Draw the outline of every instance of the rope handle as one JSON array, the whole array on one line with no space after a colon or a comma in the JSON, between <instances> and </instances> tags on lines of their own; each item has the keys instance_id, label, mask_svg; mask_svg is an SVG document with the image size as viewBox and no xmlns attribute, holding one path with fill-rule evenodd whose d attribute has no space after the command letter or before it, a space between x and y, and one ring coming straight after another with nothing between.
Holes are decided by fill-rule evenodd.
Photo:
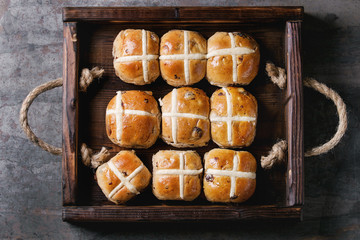
<instances>
[{"instance_id":1,"label":"rope handle","mask_svg":"<svg viewBox=\"0 0 360 240\"><path fill-rule=\"evenodd\" d=\"M24 100L21 107L20 114L20 123L23 129L27 136L34 144L51 153L55 155L61 155L62 153L62 149L54 146L45 142L36 136L29 126L27 114L28 114L28 110L35 98L42 93L57 87L63 86L63 82L62 78L58 78L60 79L53 80L43 84L33 89L27 96Z\"/></svg>"},{"instance_id":2,"label":"rope handle","mask_svg":"<svg viewBox=\"0 0 360 240\"><path fill-rule=\"evenodd\" d=\"M35 98L39 96L40 94L52 89L63 85L63 78L58 78L58 79L50 81L34 88L26 97L23 102L21 106L19 119L22 127L25 133L30 140L36 145L40 147L44 150L49 152L55 155L62 155L62 149L47 143L35 135L35 134L31 129L28 123L28 111ZM95 67L90 70L86 68L83 69L81 75L79 82L79 87L80 91L85 92L90 84L93 82L94 78L100 78L103 74L105 70ZM102 148L98 154L94 154L92 150L83 145L81 149L81 152L83 156L83 160L87 162L89 166L105 159L109 154L107 150Z\"/></svg>"},{"instance_id":3,"label":"rope handle","mask_svg":"<svg viewBox=\"0 0 360 240\"><path fill-rule=\"evenodd\" d=\"M303 81L304 86L311 88L317 91L322 94L333 102L337 109L337 113L339 118L339 122L336 133L334 135L329 141L321 145L308 150L304 153L305 157L309 157L319 155L327 152L334 148L340 141L346 132L348 123L347 118L346 106L343 100L337 92L312 78L305 78ZM287 149L287 144L285 140L281 140L274 145L270 151L268 156L261 156L261 166L266 169L270 169L273 165L284 161L285 157L285 153ZM282 89L286 86L286 74L284 69L277 67L271 63L266 63L266 69L267 73L273 83L277 85Z\"/></svg>"}]
</instances>

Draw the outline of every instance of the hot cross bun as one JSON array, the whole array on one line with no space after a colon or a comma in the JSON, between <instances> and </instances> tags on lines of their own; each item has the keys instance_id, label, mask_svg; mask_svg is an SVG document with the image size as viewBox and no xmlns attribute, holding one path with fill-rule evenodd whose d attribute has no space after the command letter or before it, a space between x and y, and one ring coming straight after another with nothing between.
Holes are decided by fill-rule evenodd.
<instances>
[{"instance_id":1,"label":"hot cross bun","mask_svg":"<svg viewBox=\"0 0 360 240\"><path fill-rule=\"evenodd\" d=\"M112 98L107 107L106 112L106 131L109 138L113 143L122 147L131 148L147 148L153 145L158 138L160 131L160 124L161 114L158 105L151 92L133 90L131 91L118 91L116 96Z\"/></svg>"},{"instance_id":2,"label":"hot cross bun","mask_svg":"<svg viewBox=\"0 0 360 240\"><path fill-rule=\"evenodd\" d=\"M162 139L167 143L173 146L182 148L185 147L196 147L205 146L210 139L210 122L208 118L209 114L209 99L205 93L205 92L197 88L183 87L184 88L174 89L164 97L160 102L162 106Z\"/></svg>"},{"instance_id":3,"label":"hot cross bun","mask_svg":"<svg viewBox=\"0 0 360 240\"><path fill-rule=\"evenodd\" d=\"M121 151L106 163L103 164L97 169L96 174L98 184L101 189L107 198L111 201L117 204L122 204L126 202L138 194L147 187L149 183L151 178L151 174L147 168L144 165L140 159L136 156L134 151Z\"/></svg>"},{"instance_id":4,"label":"hot cross bun","mask_svg":"<svg viewBox=\"0 0 360 240\"><path fill-rule=\"evenodd\" d=\"M155 154L152 159L153 165L153 192L156 197L161 200L180 200L191 201L198 197L201 191L202 174L203 170L200 156L194 151L172 151L160 151Z\"/></svg>"},{"instance_id":5,"label":"hot cross bun","mask_svg":"<svg viewBox=\"0 0 360 240\"><path fill-rule=\"evenodd\" d=\"M114 40L113 47L113 55L114 59L113 64L115 69L115 73L122 81L138 85L143 85L148 84L156 80L160 74L158 58L159 52L159 37L154 33L149 31L137 29L127 29L121 31Z\"/></svg>"},{"instance_id":6,"label":"hot cross bun","mask_svg":"<svg viewBox=\"0 0 360 240\"><path fill-rule=\"evenodd\" d=\"M213 93L210 100L211 104L210 120L211 124L211 137L214 142L221 147L238 148L249 146L253 141L256 133L257 111L257 102L254 96L242 88L232 87L219 89Z\"/></svg>"},{"instance_id":7,"label":"hot cross bun","mask_svg":"<svg viewBox=\"0 0 360 240\"><path fill-rule=\"evenodd\" d=\"M160 68L163 79L171 86L187 86L198 82L205 77L206 65L206 41L199 33L191 31L181 30L171 30L162 36L160 46Z\"/></svg>"},{"instance_id":8,"label":"hot cross bun","mask_svg":"<svg viewBox=\"0 0 360 240\"><path fill-rule=\"evenodd\" d=\"M237 203L244 202L252 196L256 187L256 161L254 157L251 153L244 151L236 151L224 149L214 149L205 154L204 161L205 169L203 185L205 195L208 201L215 202L233 202Z\"/></svg>"},{"instance_id":9,"label":"hot cross bun","mask_svg":"<svg viewBox=\"0 0 360 240\"><path fill-rule=\"evenodd\" d=\"M258 72L260 57L259 45L257 43L253 38L246 34L238 32L217 32L208 39L207 68L207 78L210 84L222 87L236 84L243 85L247 85L254 79Z\"/></svg>"}]
</instances>

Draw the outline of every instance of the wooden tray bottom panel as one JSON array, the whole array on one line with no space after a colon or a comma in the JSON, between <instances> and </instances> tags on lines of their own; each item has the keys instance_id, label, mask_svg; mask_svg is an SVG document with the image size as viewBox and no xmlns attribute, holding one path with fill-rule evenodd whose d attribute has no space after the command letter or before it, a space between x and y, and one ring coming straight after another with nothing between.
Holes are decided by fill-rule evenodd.
<instances>
[{"instance_id":1,"label":"wooden tray bottom panel","mask_svg":"<svg viewBox=\"0 0 360 240\"><path fill-rule=\"evenodd\" d=\"M257 178L258 182L256 192L246 205L285 204L285 168L274 169L270 172L266 172L261 169L259 161L261 156L266 154L276 140L285 137L286 130L284 113L285 105L284 93L271 83L266 76L264 70L265 62L269 60L280 66L284 66L284 33L285 27L284 23L255 24L221 23L180 23L176 21L170 21L166 23L153 23L139 22L131 24L127 23L108 23L104 24L94 23L78 23L78 39L80 47L80 68L98 66L105 69L105 73L101 80L92 84L86 94L79 93L79 143L85 142L93 149L98 150L103 146L109 147L114 154L122 149L111 143L106 135L105 126L105 114L106 106L117 90L151 90L156 99L162 97L173 89L160 78L154 83L147 86L137 86L124 83L117 78L113 70L112 45L113 41L120 30L130 28L143 28L157 33L160 37L170 29L186 29L200 32L206 39L217 31L242 31L250 34L260 43L261 57L261 62L259 74L250 85L244 87L258 99L259 113L256 138L254 142L247 150L254 154L258 162ZM80 205L100 205L109 204L94 180L93 172L79 163L78 176L79 181L78 194ZM166 144L159 139L154 146L148 149L140 149L135 151L151 171L151 158L153 154L162 149L177 149ZM149 189L128 204L130 205L160 205L165 204L155 199ZM193 86L202 89L210 96L217 88L210 85L205 79ZM210 205L202 196L195 201L190 203L178 202L165 203L169 205ZM201 155L213 148L217 148L216 144L210 142L209 146L195 149Z\"/></svg>"}]
</instances>

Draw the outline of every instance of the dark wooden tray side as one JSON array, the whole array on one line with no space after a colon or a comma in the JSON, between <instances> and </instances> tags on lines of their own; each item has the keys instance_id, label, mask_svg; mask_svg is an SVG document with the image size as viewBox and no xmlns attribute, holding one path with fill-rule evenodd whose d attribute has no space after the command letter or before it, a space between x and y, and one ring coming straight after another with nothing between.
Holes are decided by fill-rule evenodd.
<instances>
[{"instance_id":1,"label":"dark wooden tray side","mask_svg":"<svg viewBox=\"0 0 360 240\"><path fill-rule=\"evenodd\" d=\"M240 206L236 208L229 206L195 206L169 207L165 208L162 206L126 206L128 207L108 206L81 206L67 207L63 209L63 218L68 221L86 222L91 221L95 222L99 221L112 222L134 222L155 221L159 222L176 221L212 220L236 220L279 219L300 219L302 216L302 211L301 207L282 207L270 205L260 206Z\"/></svg>"},{"instance_id":2,"label":"dark wooden tray side","mask_svg":"<svg viewBox=\"0 0 360 240\"><path fill-rule=\"evenodd\" d=\"M303 100L302 77L301 46L301 21L288 21L286 24L286 35L285 44L286 54L287 88L286 98L287 100L286 113L288 152L288 168L286 185L287 183L287 205L290 206L303 204L304 196L304 177L303 162L304 158L303 141Z\"/></svg>"},{"instance_id":3,"label":"dark wooden tray side","mask_svg":"<svg viewBox=\"0 0 360 240\"><path fill-rule=\"evenodd\" d=\"M303 16L303 7L274 7L268 6L270 7L122 7L100 7L64 8L63 15L63 21L67 22L106 21L112 22L117 21L140 21L144 20L149 21L155 21L159 20L163 21L170 20L188 21L192 22L196 21L219 22L224 22L235 21L240 23L244 22L248 23L253 22L265 22L263 23L294 20L302 20Z\"/></svg>"},{"instance_id":4,"label":"dark wooden tray side","mask_svg":"<svg viewBox=\"0 0 360 240\"><path fill-rule=\"evenodd\" d=\"M62 159L62 170L63 206L77 203L76 202L76 197L78 189L78 169L77 165L78 141L78 75L79 64L78 57L79 57L77 36L77 25L75 22L64 23L64 38L63 42L64 46L63 59L63 112L62 119L63 117Z\"/></svg>"},{"instance_id":5,"label":"dark wooden tray side","mask_svg":"<svg viewBox=\"0 0 360 240\"><path fill-rule=\"evenodd\" d=\"M301 22L303 14L303 7L190 7L176 8L172 7L110 8L95 7L93 8L64 8L63 13L64 26L63 93L63 160L62 164L63 188L63 221L124 221L128 222L149 221L230 220L302 218L304 182L303 167L303 128L301 66ZM127 89L152 90L156 99L163 96L172 89L160 78L153 84L143 87L126 84L116 78L112 65L111 48L112 42L118 31L124 28L145 28L156 32L159 36L172 28L191 29L200 32L207 38L216 31L244 30L253 34L265 49L262 49L261 71L252 84L246 87L259 101L259 119L257 136L253 145L247 149L258 159L268 151L278 138L286 138L289 146L287 166L279 167L267 172L258 167L258 187L254 197L244 204L236 205L214 204L207 202L202 196L194 202L162 202L153 197L150 188L125 206L112 205L103 195L93 178L93 173L81 164L78 153L80 144L85 141L92 149L99 150L101 146L109 147L112 154L122 150L110 142L104 133L104 113L107 103L112 97L117 89ZM104 67L105 71L102 81L93 83L87 93L78 93L79 68L94 66ZM281 66L285 66L287 71L287 91L282 91L270 82L263 71L266 60L271 60ZM159 140L152 149L137 150L137 153L151 171L151 154L160 149L174 149ZM209 96L216 88L203 80L195 86L204 89ZM201 156L210 149L217 146L211 142L208 147L196 149Z\"/></svg>"}]
</instances>

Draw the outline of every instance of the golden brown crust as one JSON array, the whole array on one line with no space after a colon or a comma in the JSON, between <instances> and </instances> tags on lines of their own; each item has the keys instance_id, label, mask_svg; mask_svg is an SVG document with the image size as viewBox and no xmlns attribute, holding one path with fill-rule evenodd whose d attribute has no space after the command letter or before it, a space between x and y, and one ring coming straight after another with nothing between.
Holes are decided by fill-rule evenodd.
<instances>
[{"instance_id":1,"label":"golden brown crust","mask_svg":"<svg viewBox=\"0 0 360 240\"><path fill-rule=\"evenodd\" d=\"M255 173L256 171L256 161L251 153L244 151L237 152L232 150L222 149L214 149L204 155L205 165L205 171L203 187L205 195L208 201L215 202L232 202L237 203L244 202L252 196L256 187L256 179L240 177L235 177L235 188L234 195L230 197L231 187L231 180L229 176L222 176L214 174L208 174L206 170L211 169L224 170L233 171L234 155L237 154L239 161L237 171Z\"/></svg>"},{"instance_id":2,"label":"golden brown crust","mask_svg":"<svg viewBox=\"0 0 360 240\"><path fill-rule=\"evenodd\" d=\"M172 97L173 91L167 94L162 100L162 139L167 143L176 147L196 147L205 146L210 139L210 122L208 118L209 114L209 99L206 95L205 92L196 88L185 87L176 89L177 98L176 111L178 113L187 113L204 116L206 119L193 118L189 117L177 117L176 143L174 140L172 132L172 120L170 116L164 116L168 113L171 113L172 105Z\"/></svg>"},{"instance_id":3,"label":"golden brown crust","mask_svg":"<svg viewBox=\"0 0 360 240\"><path fill-rule=\"evenodd\" d=\"M161 114L157 102L151 94L151 92L148 92L132 90L133 91L121 91L121 101L123 110L137 110L152 114L151 116L147 116L135 114L122 114L122 127L120 139L117 139L117 126L115 113L114 113L116 106L116 96L112 98L107 107L107 111L113 111L113 113L106 114L106 129L108 137L113 143L123 147L132 148L147 148L153 145L156 141L160 133L160 120Z\"/></svg>"},{"instance_id":4,"label":"golden brown crust","mask_svg":"<svg viewBox=\"0 0 360 240\"><path fill-rule=\"evenodd\" d=\"M184 170L198 170L202 169L202 164L200 156L194 151L170 151L160 151L156 153L153 157L153 193L158 199L163 200L180 200L191 201L198 197L201 191L201 184L202 172L198 174L194 175L185 175L183 182L184 186L183 191L183 198L181 198L180 193L180 179L179 175L157 174L157 170L176 169L180 169L180 153L183 153L184 159Z\"/></svg>"},{"instance_id":5,"label":"golden brown crust","mask_svg":"<svg viewBox=\"0 0 360 240\"><path fill-rule=\"evenodd\" d=\"M169 85L174 86L180 86L191 85L199 81L204 78L206 69L206 59L189 60L189 81L187 84L186 82L184 70L184 60L175 60L165 59L160 61L160 68L161 74L163 78ZM165 55L184 54L184 30L171 30L162 36L160 46L160 55ZM191 31L187 31L189 34L189 53L192 54L197 53L206 54L206 41L199 33Z\"/></svg>"},{"instance_id":6,"label":"golden brown crust","mask_svg":"<svg viewBox=\"0 0 360 240\"><path fill-rule=\"evenodd\" d=\"M211 106L210 118L211 124L211 137L214 142L221 147L238 148L248 146L253 142L256 132L256 121L232 121L232 140L230 143L228 140L227 123L224 121L214 121L212 117L218 116L223 117L227 117L227 98L225 90L226 89L231 97L232 111L232 116L241 116L257 118L257 102L254 96L242 88L232 87L219 89L213 93L210 100Z\"/></svg>"},{"instance_id":7,"label":"golden brown crust","mask_svg":"<svg viewBox=\"0 0 360 240\"><path fill-rule=\"evenodd\" d=\"M132 83L136 85L140 85L149 84L157 79L160 74L159 65L158 59L149 60L147 63L148 69L148 82L145 82L144 78L142 61L115 62L117 61L114 61L120 57L131 56L140 56L143 54L142 47L142 30L136 29L127 29L120 32L115 39L113 44L113 48L114 66L116 75L123 81L128 83ZM159 55L159 37L154 33L146 30L147 44L147 55Z\"/></svg>"},{"instance_id":8,"label":"golden brown crust","mask_svg":"<svg viewBox=\"0 0 360 240\"><path fill-rule=\"evenodd\" d=\"M129 190L125 185L121 188L111 197L108 195L122 182L109 167L109 162L112 162L116 168L124 177L128 177L131 173L139 167L144 166L139 173L129 181L135 187L138 192L140 192L147 187L149 183L151 178L151 174L147 168L143 164L141 160L136 156L134 151L120 151L119 153L106 163L102 165L97 169L96 174L98 184L101 189L107 198L111 201L117 204L123 204L132 198L137 194Z\"/></svg>"},{"instance_id":9,"label":"golden brown crust","mask_svg":"<svg viewBox=\"0 0 360 240\"><path fill-rule=\"evenodd\" d=\"M207 62L207 72L206 76L210 84L223 87L235 84L243 85L248 85L256 76L258 71L260 59L260 53L258 44L252 37L244 33L234 32L233 34L235 42L235 47L245 47L254 50L255 52L243 55L239 55L236 57L237 63L237 79L236 83L233 82L233 63L231 55L214 56L209 58ZM231 40L229 34L226 32L217 32L208 39L208 54L215 50L231 48Z\"/></svg>"}]
</instances>

